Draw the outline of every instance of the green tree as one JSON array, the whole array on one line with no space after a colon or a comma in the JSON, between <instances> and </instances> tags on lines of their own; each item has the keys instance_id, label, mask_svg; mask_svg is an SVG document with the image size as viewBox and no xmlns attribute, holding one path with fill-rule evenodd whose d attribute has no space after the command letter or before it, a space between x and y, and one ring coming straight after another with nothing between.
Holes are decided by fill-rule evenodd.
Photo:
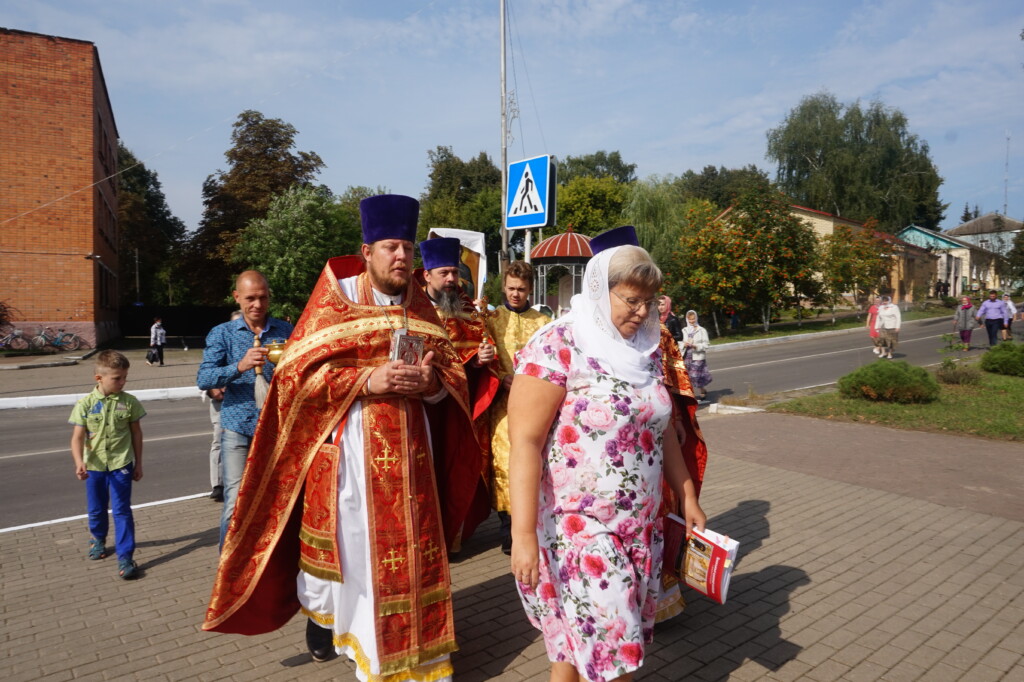
<instances>
[{"instance_id":1,"label":"green tree","mask_svg":"<svg viewBox=\"0 0 1024 682\"><path fill-rule=\"evenodd\" d=\"M676 180L676 185L683 196L710 201L722 209L729 207L740 193L758 188L766 190L772 185L766 173L752 164L742 168L732 169L708 165L699 173L689 170Z\"/></svg>"},{"instance_id":2,"label":"green tree","mask_svg":"<svg viewBox=\"0 0 1024 682\"><path fill-rule=\"evenodd\" d=\"M501 203L501 172L486 153L482 152L467 162L456 156L450 146L439 146L434 150L428 151L429 180L426 191L421 197L420 221L418 239L424 239L431 228L456 228L482 232L485 236L485 248L489 256L498 253L501 247L501 229L503 218ZM492 272L497 272L497 258L490 257L488 266Z\"/></svg>"},{"instance_id":3,"label":"green tree","mask_svg":"<svg viewBox=\"0 0 1024 682\"><path fill-rule=\"evenodd\" d=\"M864 110L858 102L845 106L829 93L819 93L802 100L781 125L768 131L767 156L777 163L777 185L800 205L859 220L875 217L883 229L895 230L913 223L936 231L948 206L939 201L938 189L943 181L930 157L928 143L909 131L906 115L875 100Z\"/></svg>"},{"instance_id":4,"label":"green tree","mask_svg":"<svg viewBox=\"0 0 1024 682\"><path fill-rule=\"evenodd\" d=\"M626 204L628 187L610 176L595 177L587 176L579 176L557 187L558 222L560 226L571 227L576 232L592 236L621 224L623 219L623 210Z\"/></svg>"},{"instance_id":5,"label":"green tree","mask_svg":"<svg viewBox=\"0 0 1024 682\"><path fill-rule=\"evenodd\" d=\"M970 221L975 217L970 210L968 202L965 202L964 211L960 218L962 224Z\"/></svg>"},{"instance_id":6,"label":"green tree","mask_svg":"<svg viewBox=\"0 0 1024 682\"><path fill-rule=\"evenodd\" d=\"M358 254L361 241L361 225L356 201L342 201L325 188L305 185L296 185L273 199L265 217L255 219L243 230L231 256L237 270L256 269L265 274L272 291L272 313L278 316L290 315L297 320L327 260L334 256ZM361 191L349 189L353 196L361 195Z\"/></svg>"},{"instance_id":7,"label":"green tree","mask_svg":"<svg viewBox=\"0 0 1024 682\"><path fill-rule=\"evenodd\" d=\"M622 158L620 152L616 151L610 152L600 150L594 153L577 157L569 156L558 162L557 175L558 184L567 184L573 180L580 177L597 178L609 177L621 184L627 184L636 180L635 172L636 164L627 164Z\"/></svg>"},{"instance_id":8,"label":"green tree","mask_svg":"<svg viewBox=\"0 0 1024 682\"><path fill-rule=\"evenodd\" d=\"M846 225L837 225L833 233L820 239L818 263L821 285L820 299L832 310L832 321L834 325L836 305L842 301L844 294L866 295L876 290L882 277L890 268L892 253L891 243L875 232L874 220L869 220L861 230L854 230Z\"/></svg>"},{"instance_id":9,"label":"green tree","mask_svg":"<svg viewBox=\"0 0 1024 682\"><path fill-rule=\"evenodd\" d=\"M1024 284L1024 231L1018 231L1014 238L1011 248L1006 255L1004 270L1005 278L1012 283L1019 290Z\"/></svg>"},{"instance_id":10,"label":"green tree","mask_svg":"<svg viewBox=\"0 0 1024 682\"><path fill-rule=\"evenodd\" d=\"M187 232L184 223L172 214L156 172L150 171L124 144L119 144L118 153L119 168L118 217L120 236L118 245L122 304L137 301L161 304L172 303L174 297L169 295L164 282L156 276L161 269L169 272L177 262Z\"/></svg>"},{"instance_id":11,"label":"green tree","mask_svg":"<svg viewBox=\"0 0 1024 682\"><path fill-rule=\"evenodd\" d=\"M222 302L226 284L231 278L230 259L240 233L251 221L265 216L272 200L296 184L311 185L325 164L315 152L294 151L297 129L280 119L267 119L259 111L247 110L240 114L233 126L231 138L232 146L224 153L229 166L207 177L202 189L204 212L198 229L190 241L188 253L189 271L195 274L194 287L199 298L204 302L213 304ZM219 273L213 277L207 273Z\"/></svg>"},{"instance_id":12,"label":"green tree","mask_svg":"<svg viewBox=\"0 0 1024 682\"><path fill-rule=\"evenodd\" d=\"M813 230L790 212L787 198L774 191L751 189L738 196L732 210L715 217L707 208L690 216L692 230L684 232L680 245L680 262L684 269L683 292L688 301L704 301L703 309L713 311L727 304L758 312L767 332L773 308L786 306L793 295L813 297L817 289L814 277L816 240Z\"/></svg>"}]
</instances>

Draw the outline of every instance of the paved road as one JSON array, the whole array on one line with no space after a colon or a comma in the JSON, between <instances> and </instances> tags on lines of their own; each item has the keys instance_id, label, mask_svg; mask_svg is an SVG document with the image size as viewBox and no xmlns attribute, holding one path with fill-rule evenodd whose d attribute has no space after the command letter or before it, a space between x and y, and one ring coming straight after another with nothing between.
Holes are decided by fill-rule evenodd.
<instances>
[{"instance_id":1,"label":"paved road","mask_svg":"<svg viewBox=\"0 0 1024 682\"><path fill-rule=\"evenodd\" d=\"M83 485L75 476L69 446L71 427L66 423L71 407L56 407L25 410L0 410L0 431L4 436L0 443L0 529L82 514L85 509L85 493ZM133 503L137 504L209 491L208 455L211 432L207 406L197 400L164 400L148 402L145 406L148 414L142 421L145 439L143 480L133 486Z\"/></svg>"},{"instance_id":2,"label":"paved road","mask_svg":"<svg viewBox=\"0 0 1024 682\"><path fill-rule=\"evenodd\" d=\"M751 392L765 394L833 383L840 377L863 365L882 361L872 354L866 331L852 331L827 335L814 335L781 343L755 345L744 347L712 347L708 354L708 363L713 375L713 382L708 388L712 401L731 395L744 396ZM931 365L941 361L942 335L950 332L950 320L941 318L906 324L901 331L895 358L916 365ZM983 335L976 334L973 342L984 344ZM982 353L983 349L977 348L969 354Z\"/></svg>"},{"instance_id":3,"label":"paved road","mask_svg":"<svg viewBox=\"0 0 1024 682\"><path fill-rule=\"evenodd\" d=\"M65 426L70 407L24 410L0 410L0 432L5 436L0 446L0 529L81 514L84 509L84 491L73 474L68 445L70 427ZM714 376L709 393L713 401L729 395L746 395L749 391L769 393L830 383L863 364L879 362L871 352L864 333L858 331L811 337L777 344L715 348L708 355ZM133 503L140 503L203 493L209 490L207 459L210 429L206 406L196 399L148 401L145 405L149 415L142 421L146 439L145 478L134 488ZM940 361L941 335L949 329L947 319L911 323L904 327L897 357L921 366ZM64 385L61 374L88 371L81 366L30 371L46 374L45 385ZM190 385L195 369L190 363L161 370L181 376L180 385ZM47 495L40 495L40 481L47 481Z\"/></svg>"}]
</instances>

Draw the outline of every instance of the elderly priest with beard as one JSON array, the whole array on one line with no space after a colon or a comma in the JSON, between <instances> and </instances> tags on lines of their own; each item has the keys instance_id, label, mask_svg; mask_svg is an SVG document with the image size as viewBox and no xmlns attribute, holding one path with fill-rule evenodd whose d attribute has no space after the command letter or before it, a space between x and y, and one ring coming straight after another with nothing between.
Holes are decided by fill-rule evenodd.
<instances>
[{"instance_id":1,"label":"elderly priest with beard","mask_svg":"<svg viewBox=\"0 0 1024 682\"><path fill-rule=\"evenodd\" d=\"M432 406L427 407L439 480L445 481L456 487L439 490L446 519L446 531L454 529L455 535L449 538L449 551L458 552L462 543L490 513L490 425L489 408L499 388L499 381L492 368L496 350L489 337L484 320L460 285L461 242L456 238L443 237L426 240L419 244L424 269L423 276L426 294L432 301L451 342L463 365L467 377L476 441L462 437L458 443L447 442L444 434L453 432L446 424L447 417L443 411ZM450 528L447 519L464 519L459 528Z\"/></svg>"},{"instance_id":2,"label":"elderly priest with beard","mask_svg":"<svg viewBox=\"0 0 1024 682\"><path fill-rule=\"evenodd\" d=\"M280 361L256 431L235 510L228 528L204 629L224 633L259 634L282 627L299 609L308 617L306 638L312 657L319 662L342 652L356 663L358 679L439 680L452 678L450 653L456 649L450 583L438 487L452 489L446 481L436 481L424 406L431 403L446 413L446 423L472 439L469 396L462 364L428 298L411 277L419 203L408 196L384 195L364 199L360 205L364 243L359 256L334 257L327 263ZM404 336L418 337L423 352L414 365L392 358L392 342Z\"/></svg>"}]
</instances>

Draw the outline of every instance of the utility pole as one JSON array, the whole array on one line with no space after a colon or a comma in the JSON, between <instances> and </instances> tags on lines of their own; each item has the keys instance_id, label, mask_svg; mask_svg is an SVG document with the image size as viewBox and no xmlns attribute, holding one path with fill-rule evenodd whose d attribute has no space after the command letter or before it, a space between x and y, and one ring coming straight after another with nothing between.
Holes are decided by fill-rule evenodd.
<instances>
[{"instance_id":1,"label":"utility pole","mask_svg":"<svg viewBox=\"0 0 1024 682\"><path fill-rule=\"evenodd\" d=\"M501 212L502 217L501 232L501 252L499 256L499 276L503 278L508 262L509 237L505 224L505 212L507 205L507 175L508 171L507 156L507 99L505 75L506 69L505 0L499 0L500 14L500 46L501 54L500 58L501 118Z\"/></svg>"},{"instance_id":2,"label":"utility pole","mask_svg":"<svg viewBox=\"0 0 1024 682\"><path fill-rule=\"evenodd\" d=\"M1008 209L1008 185L1010 141L1011 137L1008 129L1006 132L1006 157L1004 169L1004 202L1002 215L1006 216Z\"/></svg>"}]
</instances>

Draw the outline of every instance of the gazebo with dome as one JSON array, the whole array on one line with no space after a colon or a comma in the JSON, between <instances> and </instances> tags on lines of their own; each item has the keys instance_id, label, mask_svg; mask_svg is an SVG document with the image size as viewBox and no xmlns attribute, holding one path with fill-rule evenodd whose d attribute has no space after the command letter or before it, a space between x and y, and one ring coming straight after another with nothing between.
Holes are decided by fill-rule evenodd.
<instances>
[{"instance_id":1,"label":"gazebo with dome","mask_svg":"<svg viewBox=\"0 0 1024 682\"><path fill-rule=\"evenodd\" d=\"M569 308L571 296L582 292L585 269L586 264L593 255L589 244L590 237L576 233L569 227L566 232L555 235L540 242L530 252L531 261L535 270L535 280L534 284L535 302L547 304L557 316L560 310ZM555 305L551 305L546 292L549 276L567 270L558 278L558 291Z\"/></svg>"}]
</instances>

